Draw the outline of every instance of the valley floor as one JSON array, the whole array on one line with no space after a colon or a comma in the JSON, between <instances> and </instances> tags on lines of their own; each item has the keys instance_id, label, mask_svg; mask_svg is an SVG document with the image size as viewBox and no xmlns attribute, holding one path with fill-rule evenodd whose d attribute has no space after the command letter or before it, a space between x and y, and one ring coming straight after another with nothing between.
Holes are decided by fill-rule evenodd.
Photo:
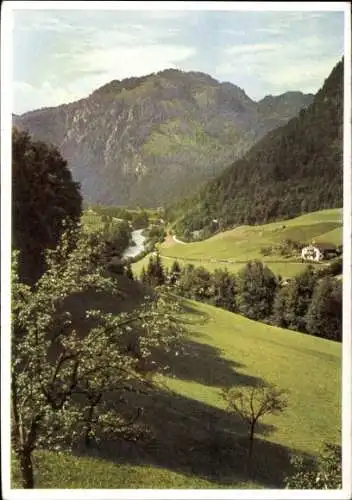
<instances>
[{"instance_id":1,"label":"valley floor","mask_svg":"<svg viewBox=\"0 0 352 500\"><path fill-rule=\"evenodd\" d=\"M287 278L295 276L307 266L308 262L302 262L300 256L286 257L280 254L277 248L283 241L290 239L299 242L328 243L332 245L338 245L342 243L342 209L330 209L307 214L293 219L257 226L241 226L234 229L219 233L206 240L187 244L172 235L168 235L165 241L158 248L161 257L164 265L169 268L173 260L177 260L184 265L189 263L198 266L203 266L211 272L220 267L227 268L229 272L237 273L249 260L256 259L262 260L275 274ZM134 272L139 275L143 266L147 267L149 255L132 265ZM263 255L263 249L271 249L270 255ZM324 263L311 263L315 266L320 266Z\"/></svg>"}]
</instances>

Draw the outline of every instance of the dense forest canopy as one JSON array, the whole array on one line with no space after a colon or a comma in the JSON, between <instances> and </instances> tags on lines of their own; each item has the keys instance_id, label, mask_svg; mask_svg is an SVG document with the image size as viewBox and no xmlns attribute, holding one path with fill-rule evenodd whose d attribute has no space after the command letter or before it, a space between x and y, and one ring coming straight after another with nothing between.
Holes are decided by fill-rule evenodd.
<instances>
[{"instance_id":1,"label":"dense forest canopy","mask_svg":"<svg viewBox=\"0 0 352 500\"><path fill-rule=\"evenodd\" d=\"M190 233L197 230L214 231L212 225L214 217L218 220L220 229L240 224L257 224L294 217L302 213L328 208L342 207L342 194L343 160L342 156L343 126L343 58L334 68L308 108L300 111L299 116L290 120L287 124L269 133L260 141L241 159L236 162L214 181L210 182L194 196L180 202L167 210L167 216L172 220L179 219L176 226L176 233L190 237Z\"/></svg>"}]
</instances>

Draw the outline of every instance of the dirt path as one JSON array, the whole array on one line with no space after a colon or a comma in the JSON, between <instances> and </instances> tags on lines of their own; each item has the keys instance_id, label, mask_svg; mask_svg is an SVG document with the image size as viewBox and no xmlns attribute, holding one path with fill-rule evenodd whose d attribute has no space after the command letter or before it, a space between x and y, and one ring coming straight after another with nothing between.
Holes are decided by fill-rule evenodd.
<instances>
[{"instance_id":1,"label":"dirt path","mask_svg":"<svg viewBox=\"0 0 352 500\"><path fill-rule=\"evenodd\" d=\"M183 244L186 245L187 243L181 241L176 238L176 236L169 234L168 234L165 240L162 245L163 247L167 248L175 245L175 243Z\"/></svg>"},{"instance_id":2,"label":"dirt path","mask_svg":"<svg viewBox=\"0 0 352 500\"><path fill-rule=\"evenodd\" d=\"M176 256L167 256L160 254L163 259L171 260L175 260L187 262L199 262L199 263L203 262L223 264L247 264L249 260L243 260L221 259L217 259L209 257L202 257L196 258ZM276 260L271 261L263 261L264 265L277 264L302 264L302 262L297 260L298 261Z\"/></svg>"},{"instance_id":3,"label":"dirt path","mask_svg":"<svg viewBox=\"0 0 352 500\"><path fill-rule=\"evenodd\" d=\"M185 245L187 245L187 243L179 240L174 234L173 237L174 242Z\"/></svg>"}]
</instances>

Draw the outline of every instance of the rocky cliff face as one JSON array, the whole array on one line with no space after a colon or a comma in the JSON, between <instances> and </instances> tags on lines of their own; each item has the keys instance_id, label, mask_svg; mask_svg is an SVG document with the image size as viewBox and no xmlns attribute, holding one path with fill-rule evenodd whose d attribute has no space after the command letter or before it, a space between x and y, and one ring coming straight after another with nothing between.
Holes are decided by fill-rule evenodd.
<instances>
[{"instance_id":1,"label":"rocky cliff face","mask_svg":"<svg viewBox=\"0 0 352 500\"><path fill-rule=\"evenodd\" d=\"M111 82L93 92L89 97L67 105L33 111L13 118L14 125L21 129L27 129L34 137L57 145L73 173L73 177L81 183L83 196L87 202L94 203L156 206L190 193L206 181L217 176L222 170L242 155L259 139L270 130L284 123L312 101L313 96L295 92L276 97L270 96L257 103L250 99L243 90L229 83L220 83L204 73L165 70L159 73L143 77Z\"/></svg>"}]
</instances>

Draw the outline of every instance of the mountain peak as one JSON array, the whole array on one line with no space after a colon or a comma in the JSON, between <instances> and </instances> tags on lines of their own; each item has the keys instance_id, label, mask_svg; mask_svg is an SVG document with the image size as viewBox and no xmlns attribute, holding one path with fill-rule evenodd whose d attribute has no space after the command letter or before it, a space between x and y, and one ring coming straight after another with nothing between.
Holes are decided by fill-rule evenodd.
<instances>
[{"instance_id":1,"label":"mountain peak","mask_svg":"<svg viewBox=\"0 0 352 500\"><path fill-rule=\"evenodd\" d=\"M159 72L139 77L131 77L121 80L115 79L92 92L90 96L74 103L28 113L14 119L20 128L27 128L35 138L56 144L72 170L74 178L81 183L83 194L87 202L102 201L106 204L140 204L148 207L161 205L171 199L188 194L197 185L215 177L250 148L254 142L266 133L295 115L303 106L298 104L293 113L289 109L279 110L273 115L271 108L259 111L258 105L247 96L244 90L229 82L221 83L206 73L169 68Z\"/></svg>"},{"instance_id":2,"label":"mountain peak","mask_svg":"<svg viewBox=\"0 0 352 500\"><path fill-rule=\"evenodd\" d=\"M104 96L114 96L119 93L123 90L133 90L143 84L151 75L147 75L140 77L129 77L122 80L115 79L92 92L90 96L95 96L99 95Z\"/></svg>"}]
</instances>

